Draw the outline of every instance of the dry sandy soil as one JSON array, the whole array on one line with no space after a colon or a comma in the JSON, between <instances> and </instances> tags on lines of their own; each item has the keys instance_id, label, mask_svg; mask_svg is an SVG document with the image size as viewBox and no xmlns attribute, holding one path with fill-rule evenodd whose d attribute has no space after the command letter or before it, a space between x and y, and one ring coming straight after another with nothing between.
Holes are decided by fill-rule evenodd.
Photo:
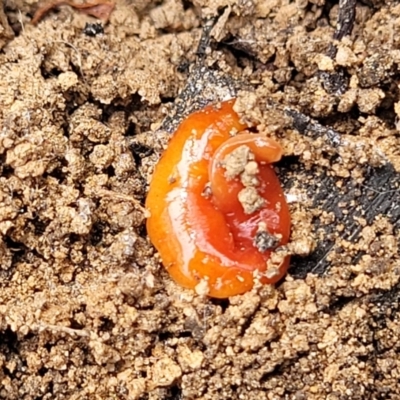
<instances>
[{"instance_id":1,"label":"dry sandy soil","mask_svg":"<svg viewBox=\"0 0 400 400\"><path fill-rule=\"evenodd\" d=\"M398 120L400 113L400 5L376 0L357 1L353 30L342 31L354 22L339 18L338 2L326 0L134 0L118 1L107 23L67 6L52 10L35 26L29 22L38 6L35 0L5 0L0 11L0 399L138 399L256 400L271 399L400 399L400 342L398 229L400 150ZM225 300L213 300L181 288L170 280L147 237L143 205L153 168L178 122L193 109L237 95L241 117L282 142L286 157L278 166L293 215L292 240L300 245L289 274L277 287L256 287L252 292Z\"/></svg>"}]
</instances>

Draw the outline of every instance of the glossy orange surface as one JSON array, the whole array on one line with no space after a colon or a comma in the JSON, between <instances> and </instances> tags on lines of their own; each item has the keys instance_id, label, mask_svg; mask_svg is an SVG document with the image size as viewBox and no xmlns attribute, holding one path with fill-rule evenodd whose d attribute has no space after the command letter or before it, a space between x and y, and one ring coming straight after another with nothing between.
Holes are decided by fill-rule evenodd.
<instances>
[{"instance_id":1,"label":"glossy orange surface","mask_svg":"<svg viewBox=\"0 0 400 400\"><path fill-rule=\"evenodd\" d=\"M282 235L279 245L287 243L290 232L290 214L279 181L270 163L281 159L282 150L276 142L259 134L242 133L231 135L246 129L233 109L234 99L215 106L209 106L188 116L181 124L173 136L168 147L156 167L146 202L146 207L151 214L146 223L149 237L161 256L163 264L173 279L184 287L195 288L203 278L207 280L209 289L208 296L222 298L246 292L252 288L254 272L259 270L263 283L275 283L287 272L289 257L280 265L279 272L270 279L264 276L271 250L260 252L253 243L260 222L264 222L270 233ZM257 191L266 201L263 207L251 214L245 214L237 195L243 186L239 178L227 180L221 162L227 154L244 143L254 154L260 170L257 176L260 182Z\"/></svg>"}]
</instances>

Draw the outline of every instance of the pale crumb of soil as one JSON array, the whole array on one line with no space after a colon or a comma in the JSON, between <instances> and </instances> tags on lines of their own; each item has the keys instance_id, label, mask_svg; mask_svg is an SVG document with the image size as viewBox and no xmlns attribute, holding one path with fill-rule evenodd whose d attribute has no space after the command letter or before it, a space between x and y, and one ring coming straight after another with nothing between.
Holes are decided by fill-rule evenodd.
<instances>
[{"instance_id":1,"label":"pale crumb of soil","mask_svg":"<svg viewBox=\"0 0 400 400\"><path fill-rule=\"evenodd\" d=\"M225 156L222 165L225 170L225 175L228 180L236 179L239 175L240 180L244 187L238 194L238 199L244 210L245 214L252 214L261 208L265 205L265 200L259 193L257 187L260 183L257 176L259 173L259 165L249 147L245 145L241 145Z\"/></svg>"},{"instance_id":2,"label":"pale crumb of soil","mask_svg":"<svg viewBox=\"0 0 400 400\"><path fill-rule=\"evenodd\" d=\"M225 175L227 179L233 179L245 172L246 167L249 162L254 160L254 155L251 151L249 147L245 145L241 145L225 156L222 165L225 170Z\"/></svg>"}]
</instances>

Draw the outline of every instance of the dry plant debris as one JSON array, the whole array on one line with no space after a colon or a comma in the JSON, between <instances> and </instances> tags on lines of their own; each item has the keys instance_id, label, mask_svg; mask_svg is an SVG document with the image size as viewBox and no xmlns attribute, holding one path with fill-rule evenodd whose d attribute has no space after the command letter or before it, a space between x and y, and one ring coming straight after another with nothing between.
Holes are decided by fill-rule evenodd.
<instances>
[{"instance_id":1,"label":"dry plant debris","mask_svg":"<svg viewBox=\"0 0 400 400\"><path fill-rule=\"evenodd\" d=\"M76 9L81 10L79 11L103 20L106 22L109 20L111 12L112 12L116 3L102 0L96 0L95 2L81 3L77 3L71 0L53 0L44 5L39 7L35 13L32 19L31 23L35 25L43 18L43 16L53 9L63 5L68 5Z\"/></svg>"},{"instance_id":2,"label":"dry plant debris","mask_svg":"<svg viewBox=\"0 0 400 400\"><path fill-rule=\"evenodd\" d=\"M0 399L111 399L147 400L394 399L400 398L399 381L400 320L399 199L400 144L399 140L400 90L400 5L379 0L356 2L353 27L341 38L334 38L345 2L318 0L251 0L247 1L215 0L117 1L103 34L92 37L83 34L85 25L96 19L63 6L34 26L29 23L37 4L33 1L7 0L0 11L0 349ZM174 284L161 266L144 230L145 217L142 206L153 168L177 123L194 109L238 95L237 112L281 143L286 155L278 167L290 203L294 227L292 235L303 255L317 246L311 256L294 260L288 277L277 287L259 286L247 294L224 301L211 300ZM345 79L338 90L330 90L321 72L334 75L341 70ZM334 56L328 56L332 44L338 49Z\"/></svg>"}]
</instances>

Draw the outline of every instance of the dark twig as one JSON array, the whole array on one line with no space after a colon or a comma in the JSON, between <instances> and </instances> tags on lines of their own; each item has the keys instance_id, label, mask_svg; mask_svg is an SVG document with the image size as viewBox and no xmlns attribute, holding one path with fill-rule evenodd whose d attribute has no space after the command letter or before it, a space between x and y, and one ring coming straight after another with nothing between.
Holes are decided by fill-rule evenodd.
<instances>
[{"instance_id":1,"label":"dark twig","mask_svg":"<svg viewBox=\"0 0 400 400\"><path fill-rule=\"evenodd\" d=\"M400 226L400 204L398 191L400 183L400 178L390 163L379 168L367 167L364 171L364 180L362 184L356 182L351 178L345 179L342 186L338 187L335 182L342 179L327 175L316 180L316 170L303 171L307 175L300 180L296 175L296 184L301 186L305 182L303 187L314 201L314 207L335 215L335 221L332 225L321 224L320 220L315 221L316 231L325 232L325 239L318 242L316 250L309 256L304 258L296 258L295 263L296 267L291 273L296 277L303 277L310 272L318 274L323 274L329 269L332 263L329 258L334 252L339 253L344 251L339 242L343 239L350 242L357 242L364 226L359 223L359 218L363 218L368 224L372 224L377 215L385 215L393 225L395 232L399 232ZM339 225L343 225L338 239L334 239ZM364 252L360 252L354 257L352 262L356 263Z\"/></svg>"},{"instance_id":2,"label":"dark twig","mask_svg":"<svg viewBox=\"0 0 400 400\"><path fill-rule=\"evenodd\" d=\"M349 80L346 72L343 67L337 67L334 72L322 71L319 72L319 75L322 80L323 86L326 91L330 94L341 95L347 91L348 85Z\"/></svg>"},{"instance_id":3,"label":"dark twig","mask_svg":"<svg viewBox=\"0 0 400 400\"><path fill-rule=\"evenodd\" d=\"M312 119L304 114L296 110L289 108L285 108L285 113L293 119L293 127L302 134L306 134L311 137L316 138L325 136L327 142L334 147L337 147L341 145L341 138L340 133L331 128L323 126L316 121Z\"/></svg>"},{"instance_id":4,"label":"dark twig","mask_svg":"<svg viewBox=\"0 0 400 400\"><path fill-rule=\"evenodd\" d=\"M340 40L344 37L350 35L354 26L357 0L339 0L339 6L338 19L335 31L333 35L334 40ZM348 79L344 69L340 67L333 73L322 71L320 75L323 81L325 90L329 93L343 94L347 89L348 83ZM337 48L335 44L331 43L326 54L332 59L336 58Z\"/></svg>"},{"instance_id":5,"label":"dark twig","mask_svg":"<svg viewBox=\"0 0 400 400\"><path fill-rule=\"evenodd\" d=\"M207 104L217 102L227 98L231 98L235 96L239 88L243 88L244 84L235 80L229 76L222 73L217 70L209 68L204 62L207 54L207 49L210 45L211 41L211 32L216 22L216 18L211 18L205 22L196 53L197 59L190 71L186 86L179 95L172 107L170 114L162 123L161 129L172 133L183 118L190 113L203 107Z\"/></svg>"},{"instance_id":6,"label":"dark twig","mask_svg":"<svg viewBox=\"0 0 400 400\"><path fill-rule=\"evenodd\" d=\"M351 34L354 25L356 12L356 6L357 0L339 0L339 7L338 20L335 32L333 36L335 40L341 40L343 37Z\"/></svg>"},{"instance_id":7,"label":"dark twig","mask_svg":"<svg viewBox=\"0 0 400 400\"><path fill-rule=\"evenodd\" d=\"M203 58L206 54L206 50L210 43L211 35L211 31L214 26L216 22L216 18L211 18L205 22L202 33L196 53L199 58Z\"/></svg>"},{"instance_id":8,"label":"dark twig","mask_svg":"<svg viewBox=\"0 0 400 400\"><path fill-rule=\"evenodd\" d=\"M355 20L355 9L357 0L339 0L339 6L338 19L335 32L334 31L333 38L335 40L340 40L344 37L350 35L353 29ZM337 48L332 42L327 53L328 56L333 59L336 56Z\"/></svg>"},{"instance_id":9,"label":"dark twig","mask_svg":"<svg viewBox=\"0 0 400 400\"><path fill-rule=\"evenodd\" d=\"M356 8L357 0L339 0L339 10L335 33L333 35L333 40L342 40L346 36L350 35L353 30L354 24L356 17ZM331 43L328 50L327 55L332 59L336 56L337 48L335 44Z\"/></svg>"}]
</instances>

